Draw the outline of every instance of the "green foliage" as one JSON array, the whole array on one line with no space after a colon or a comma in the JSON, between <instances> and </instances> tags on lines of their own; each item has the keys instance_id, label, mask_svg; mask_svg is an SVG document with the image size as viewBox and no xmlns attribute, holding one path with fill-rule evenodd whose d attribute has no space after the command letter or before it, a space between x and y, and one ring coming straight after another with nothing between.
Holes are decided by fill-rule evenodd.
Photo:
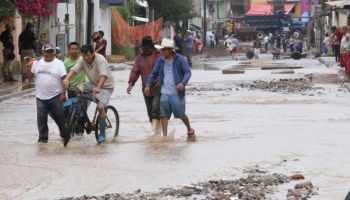
<instances>
[{"instance_id":1,"label":"green foliage","mask_svg":"<svg viewBox=\"0 0 350 200\"><path fill-rule=\"evenodd\" d=\"M177 27L179 27L179 25L180 21L185 22L189 18L189 14L192 7L192 0L162 0L160 1L155 1L152 3L156 3L155 10L155 18L163 17L164 18L164 22L170 22L168 21L174 22Z\"/></svg>"},{"instance_id":2,"label":"green foliage","mask_svg":"<svg viewBox=\"0 0 350 200\"><path fill-rule=\"evenodd\" d=\"M135 57L135 51L133 47L126 45L119 45L121 46L112 45L112 54L115 55L124 55L127 60L133 60Z\"/></svg>"},{"instance_id":3,"label":"green foliage","mask_svg":"<svg viewBox=\"0 0 350 200\"><path fill-rule=\"evenodd\" d=\"M118 6L116 7L118 11L125 21L126 20L128 23L131 19L131 14L130 10L128 6Z\"/></svg>"},{"instance_id":4,"label":"green foliage","mask_svg":"<svg viewBox=\"0 0 350 200\"><path fill-rule=\"evenodd\" d=\"M0 3L0 21L4 20L5 18L5 21L7 17L14 16L16 9L14 4L14 0L1 0Z\"/></svg>"},{"instance_id":5,"label":"green foliage","mask_svg":"<svg viewBox=\"0 0 350 200\"><path fill-rule=\"evenodd\" d=\"M245 8L244 5L232 5L231 8L234 13L241 14L245 14L246 10L245 12Z\"/></svg>"}]
</instances>

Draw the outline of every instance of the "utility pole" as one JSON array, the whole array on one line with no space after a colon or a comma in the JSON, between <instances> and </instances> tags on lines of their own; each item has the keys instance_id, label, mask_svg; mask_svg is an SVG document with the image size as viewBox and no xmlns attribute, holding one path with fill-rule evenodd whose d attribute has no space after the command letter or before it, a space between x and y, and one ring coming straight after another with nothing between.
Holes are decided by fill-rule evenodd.
<instances>
[{"instance_id":1,"label":"utility pole","mask_svg":"<svg viewBox=\"0 0 350 200\"><path fill-rule=\"evenodd\" d=\"M85 43L87 44L91 44L91 40L92 26L92 22L94 7L93 9L94 4L93 4L92 0L88 0L87 3L87 26L86 39Z\"/></svg>"},{"instance_id":2,"label":"utility pole","mask_svg":"<svg viewBox=\"0 0 350 200\"><path fill-rule=\"evenodd\" d=\"M83 38L83 31L84 29L83 24L86 24L82 22L83 18L83 10L84 4L83 0L76 0L75 3L76 11L75 15L76 19L75 23L76 31L76 40L79 44L83 44L84 43Z\"/></svg>"},{"instance_id":3,"label":"utility pole","mask_svg":"<svg viewBox=\"0 0 350 200\"><path fill-rule=\"evenodd\" d=\"M203 37L203 47L206 47L206 43L207 27L207 23L206 19L207 11L206 13L207 4L207 0L204 0L204 19L203 26L204 30Z\"/></svg>"},{"instance_id":4,"label":"utility pole","mask_svg":"<svg viewBox=\"0 0 350 200\"><path fill-rule=\"evenodd\" d=\"M310 51L311 47L310 48L311 44L311 30L312 26L310 25L312 25L311 20L311 0L308 0L308 17L307 32L307 50Z\"/></svg>"}]
</instances>

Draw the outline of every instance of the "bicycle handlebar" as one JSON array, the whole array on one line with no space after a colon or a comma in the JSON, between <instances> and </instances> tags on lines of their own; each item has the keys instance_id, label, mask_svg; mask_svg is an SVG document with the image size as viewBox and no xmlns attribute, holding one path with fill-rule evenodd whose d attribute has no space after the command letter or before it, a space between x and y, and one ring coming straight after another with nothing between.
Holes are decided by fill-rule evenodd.
<instances>
[{"instance_id":1,"label":"bicycle handlebar","mask_svg":"<svg viewBox=\"0 0 350 200\"><path fill-rule=\"evenodd\" d=\"M96 103L98 103L99 100L96 97L93 93L92 90L87 89L83 89L73 86L68 88L69 91L73 91L76 95L88 100L90 100Z\"/></svg>"}]
</instances>

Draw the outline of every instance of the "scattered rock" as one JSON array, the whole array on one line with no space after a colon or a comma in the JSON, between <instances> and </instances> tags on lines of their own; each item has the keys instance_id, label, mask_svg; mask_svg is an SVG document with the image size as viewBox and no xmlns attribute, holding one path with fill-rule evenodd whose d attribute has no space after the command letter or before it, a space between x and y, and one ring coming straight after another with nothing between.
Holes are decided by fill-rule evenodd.
<instances>
[{"instance_id":1,"label":"scattered rock","mask_svg":"<svg viewBox=\"0 0 350 200\"><path fill-rule=\"evenodd\" d=\"M295 185L295 189L306 189L311 190L313 187L313 183L312 185L311 181L307 181L307 182L300 183Z\"/></svg>"},{"instance_id":2,"label":"scattered rock","mask_svg":"<svg viewBox=\"0 0 350 200\"><path fill-rule=\"evenodd\" d=\"M303 175L301 174L295 174L291 176L291 179L294 180L298 180L305 179Z\"/></svg>"}]
</instances>

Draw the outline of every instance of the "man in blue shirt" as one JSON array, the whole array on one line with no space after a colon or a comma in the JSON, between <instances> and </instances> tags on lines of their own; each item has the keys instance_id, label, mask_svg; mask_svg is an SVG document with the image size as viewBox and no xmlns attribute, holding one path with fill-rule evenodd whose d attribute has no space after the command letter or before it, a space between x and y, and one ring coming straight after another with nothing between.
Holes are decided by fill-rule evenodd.
<instances>
[{"instance_id":1,"label":"man in blue shirt","mask_svg":"<svg viewBox=\"0 0 350 200\"><path fill-rule=\"evenodd\" d=\"M185 53L186 59L187 57L187 62L190 67L192 66L192 59L193 42L194 39L192 35L190 30L187 30L186 33L184 40Z\"/></svg>"},{"instance_id":2,"label":"man in blue shirt","mask_svg":"<svg viewBox=\"0 0 350 200\"><path fill-rule=\"evenodd\" d=\"M174 41L170 39L163 39L161 45L162 46L155 45L156 49L161 49L162 57L159 58L154 68L148 78L146 82L146 87L144 90L145 95L148 95L150 92L150 88L154 80L159 76L159 82L161 90L160 103L160 113L163 136L167 136L168 121L173 113L175 118L180 118L186 126L187 130L187 134L190 139L194 140L195 132L193 128L191 128L189 120L185 112L185 86L188 82L191 76L191 71L187 63L184 58L180 55L174 52L175 47L174 45Z\"/></svg>"}]
</instances>

